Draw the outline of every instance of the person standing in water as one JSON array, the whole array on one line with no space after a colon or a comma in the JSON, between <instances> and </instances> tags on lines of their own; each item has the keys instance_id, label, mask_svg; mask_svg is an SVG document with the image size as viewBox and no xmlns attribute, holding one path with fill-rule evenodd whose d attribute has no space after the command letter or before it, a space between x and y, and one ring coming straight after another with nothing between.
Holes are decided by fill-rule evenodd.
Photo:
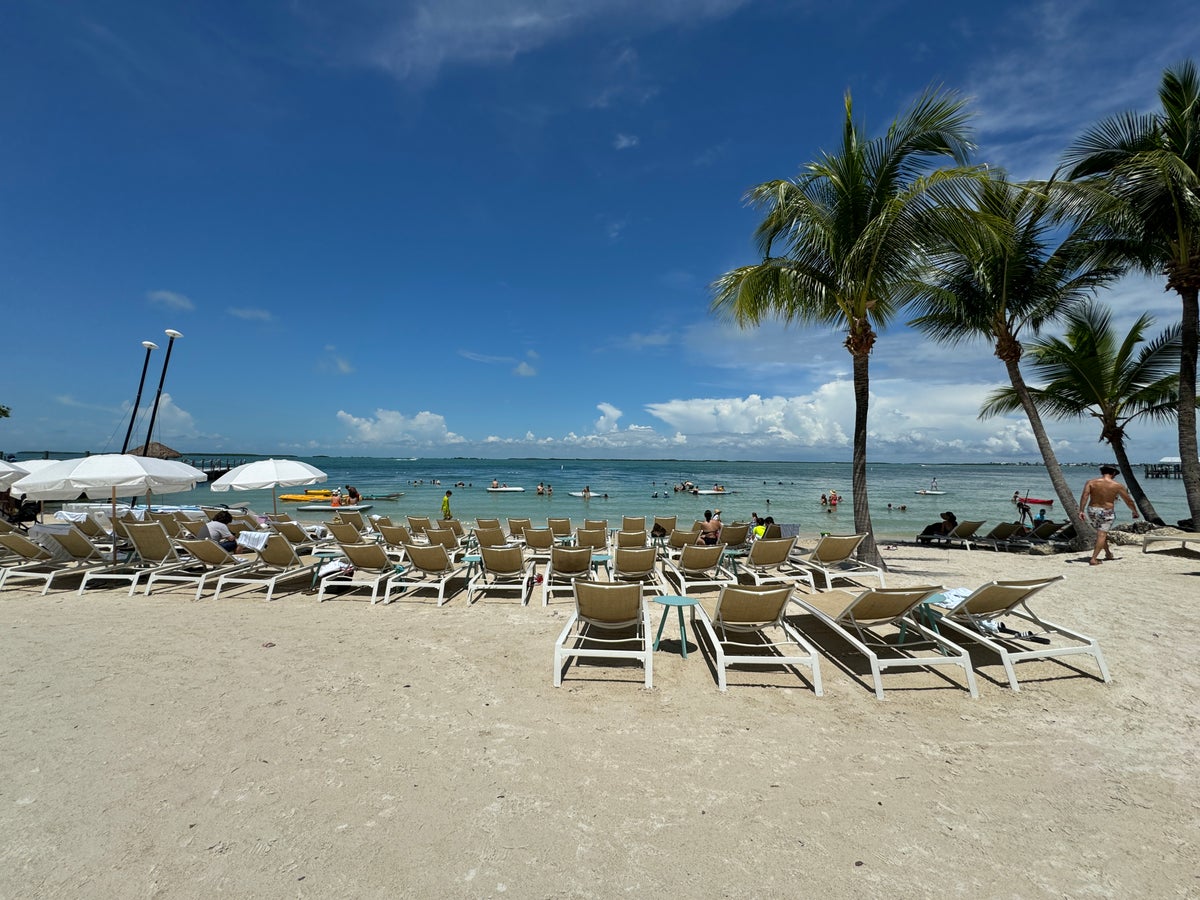
<instances>
[{"instance_id":1,"label":"person standing in water","mask_svg":"<svg viewBox=\"0 0 1200 900\"><path fill-rule=\"evenodd\" d=\"M1100 467L1100 477L1089 480L1085 485L1079 503L1081 520L1088 520L1098 533L1090 562L1094 566L1101 564L1100 555L1103 551L1105 560L1111 560L1115 558L1108 546L1108 533L1115 520L1115 501L1119 498L1125 502L1130 509L1134 520L1139 519L1139 513L1126 488L1114 480L1120 472L1115 466L1105 465Z\"/></svg>"},{"instance_id":2,"label":"person standing in water","mask_svg":"<svg viewBox=\"0 0 1200 900\"><path fill-rule=\"evenodd\" d=\"M452 495L452 490L447 490L443 498L441 507L442 519L448 520L453 518L450 506L450 499Z\"/></svg>"}]
</instances>

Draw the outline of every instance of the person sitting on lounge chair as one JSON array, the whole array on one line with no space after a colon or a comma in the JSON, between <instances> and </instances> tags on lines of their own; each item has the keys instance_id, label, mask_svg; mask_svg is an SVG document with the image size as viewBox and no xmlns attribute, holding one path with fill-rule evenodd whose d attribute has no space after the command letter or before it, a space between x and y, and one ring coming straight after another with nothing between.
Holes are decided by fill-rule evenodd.
<instances>
[{"instance_id":1,"label":"person sitting on lounge chair","mask_svg":"<svg viewBox=\"0 0 1200 900\"><path fill-rule=\"evenodd\" d=\"M940 520L927 526L917 538L923 543L930 543L931 537L941 536L950 533L958 524L956 516L951 510L941 513Z\"/></svg>"},{"instance_id":2,"label":"person sitting on lounge chair","mask_svg":"<svg viewBox=\"0 0 1200 900\"><path fill-rule=\"evenodd\" d=\"M721 527L720 519L714 519L713 510L705 510L704 516L704 520L697 535L696 543L704 545L713 545L718 544Z\"/></svg>"},{"instance_id":3,"label":"person sitting on lounge chair","mask_svg":"<svg viewBox=\"0 0 1200 900\"><path fill-rule=\"evenodd\" d=\"M237 547L237 540L228 526L233 521L231 513L226 510L220 510L206 525L208 536L228 553L234 553Z\"/></svg>"}]
</instances>

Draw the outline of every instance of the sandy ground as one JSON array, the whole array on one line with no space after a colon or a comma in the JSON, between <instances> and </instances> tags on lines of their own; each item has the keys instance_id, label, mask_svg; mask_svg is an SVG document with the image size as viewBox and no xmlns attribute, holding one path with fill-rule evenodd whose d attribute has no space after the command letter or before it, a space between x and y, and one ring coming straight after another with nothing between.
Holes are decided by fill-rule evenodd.
<instances>
[{"instance_id":1,"label":"sandy ground","mask_svg":"<svg viewBox=\"0 0 1200 900\"><path fill-rule=\"evenodd\" d=\"M1104 685L1091 661L1024 663L1021 693L1008 691L997 659L976 655L982 696L970 700L958 671L886 674L887 700L876 701L861 663L815 628L826 652L824 698L793 671L733 671L725 695L693 636L686 661L674 639L656 653L653 690L642 689L640 669L572 665L560 690L551 686L552 646L570 603L523 608L499 598L468 606L461 591L441 610L425 599L381 605L288 593L270 603L251 593L193 602L185 590L128 598L120 591L0 592L0 835L0 897L448 897L789 896L1185 897L1199 895L1196 622L1200 553L1120 547L1118 560L1092 569L1080 555L1036 557L903 546L887 553L894 583L974 587L989 578L1065 574L1067 580L1039 595L1042 614L1100 637L1114 680Z\"/></svg>"}]
</instances>

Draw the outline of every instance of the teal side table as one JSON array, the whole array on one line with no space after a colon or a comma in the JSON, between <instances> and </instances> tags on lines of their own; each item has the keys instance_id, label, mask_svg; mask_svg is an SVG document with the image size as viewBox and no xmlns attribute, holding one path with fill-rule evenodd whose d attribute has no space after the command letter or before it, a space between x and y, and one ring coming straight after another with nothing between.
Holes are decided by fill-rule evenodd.
<instances>
[{"instance_id":1,"label":"teal side table","mask_svg":"<svg viewBox=\"0 0 1200 900\"><path fill-rule=\"evenodd\" d=\"M699 601L693 598L681 596L668 596L654 596L651 601L665 607L663 615L654 644L654 651L658 650L665 624L672 607L677 608L680 631L681 655L685 660L687 656L687 642L683 609L697 605Z\"/></svg>"}]
</instances>

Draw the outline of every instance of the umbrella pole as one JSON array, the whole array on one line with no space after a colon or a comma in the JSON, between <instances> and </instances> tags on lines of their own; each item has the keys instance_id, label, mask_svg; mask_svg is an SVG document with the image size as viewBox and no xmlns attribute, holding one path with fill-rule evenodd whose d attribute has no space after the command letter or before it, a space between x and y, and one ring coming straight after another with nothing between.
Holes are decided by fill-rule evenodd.
<instances>
[{"instance_id":1,"label":"umbrella pole","mask_svg":"<svg viewBox=\"0 0 1200 900\"><path fill-rule=\"evenodd\" d=\"M111 493L111 499L112 507L110 524L112 527L113 551L113 566L117 565L118 559L118 548L117 531L115 525L117 517L116 508L117 510L117 490L114 484Z\"/></svg>"},{"instance_id":2,"label":"umbrella pole","mask_svg":"<svg viewBox=\"0 0 1200 900\"><path fill-rule=\"evenodd\" d=\"M278 515L277 498L276 494L277 490L276 486L272 486L273 502L273 511L275 515Z\"/></svg>"}]
</instances>

